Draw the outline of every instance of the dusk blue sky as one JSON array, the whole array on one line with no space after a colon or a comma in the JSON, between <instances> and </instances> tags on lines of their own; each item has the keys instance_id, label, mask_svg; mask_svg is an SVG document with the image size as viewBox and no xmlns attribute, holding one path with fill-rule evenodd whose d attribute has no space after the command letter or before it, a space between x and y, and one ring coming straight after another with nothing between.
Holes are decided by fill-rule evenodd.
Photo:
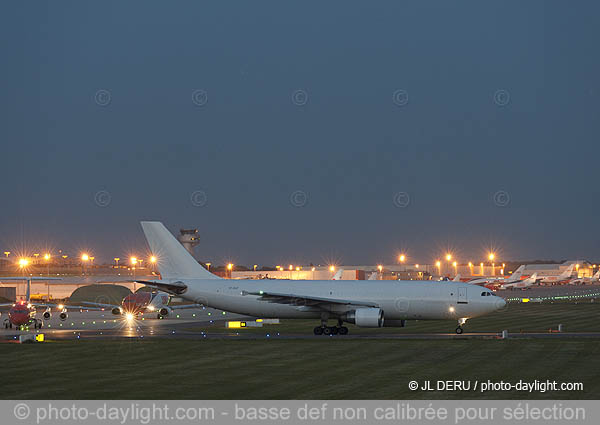
<instances>
[{"instance_id":1,"label":"dusk blue sky","mask_svg":"<svg viewBox=\"0 0 600 425\"><path fill-rule=\"evenodd\" d=\"M350 1L143 1L2 2L0 6L0 114L2 205L0 250L50 246L74 253L85 249L106 260L145 248L139 220L162 220L173 232L182 227L198 227L202 239L198 258L240 264L339 263L354 264L391 263L403 249L412 261L429 262L450 248L459 260L479 261L491 245L506 259L598 259L600 247L598 238L599 78L600 3L591 1Z\"/></svg>"}]
</instances>

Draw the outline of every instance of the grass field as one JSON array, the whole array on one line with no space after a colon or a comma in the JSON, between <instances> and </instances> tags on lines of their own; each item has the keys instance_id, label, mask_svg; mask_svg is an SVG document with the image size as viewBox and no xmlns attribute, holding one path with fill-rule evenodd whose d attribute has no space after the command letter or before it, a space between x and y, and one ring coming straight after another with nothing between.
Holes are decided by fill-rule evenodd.
<instances>
[{"instance_id":1,"label":"grass field","mask_svg":"<svg viewBox=\"0 0 600 425\"><path fill-rule=\"evenodd\" d=\"M540 339L476 339L428 340L368 339L341 337L323 337L307 339L273 339L241 340L219 339L187 340L182 339L87 340L52 342L33 345L1 344L0 351L4 364L1 375L2 379L0 398L7 399L122 399L412 399L416 398L471 399L485 398L550 399L600 399L600 339L584 338ZM467 330L546 330L562 322L569 331L599 331L600 305L586 304L513 305L506 311L470 322ZM529 381L550 379L560 382L582 382L585 390L576 392L525 393L519 392L413 392L408 389L409 380L456 380ZM279 326L269 326L270 331L311 334L313 323L286 322ZM454 322L439 322L437 329L428 329L437 323L410 322L410 327L394 331L445 331L454 329ZM264 327L251 332L266 332Z\"/></svg>"}]
</instances>

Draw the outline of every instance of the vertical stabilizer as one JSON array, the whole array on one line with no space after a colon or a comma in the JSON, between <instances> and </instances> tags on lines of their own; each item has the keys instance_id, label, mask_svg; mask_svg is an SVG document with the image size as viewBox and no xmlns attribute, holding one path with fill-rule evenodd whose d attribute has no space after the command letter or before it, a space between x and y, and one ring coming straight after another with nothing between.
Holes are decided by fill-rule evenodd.
<instances>
[{"instance_id":1,"label":"vertical stabilizer","mask_svg":"<svg viewBox=\"0 0 600 425\"><path fill-rule=\"evenodd\" d=\"M166 228L161 222L140 222L153 255L157 257L157 266L163 279L195 278L200 279L220 279L219 277L211 273L202 267L181 244Z\"/></svg>"}]
</instances>

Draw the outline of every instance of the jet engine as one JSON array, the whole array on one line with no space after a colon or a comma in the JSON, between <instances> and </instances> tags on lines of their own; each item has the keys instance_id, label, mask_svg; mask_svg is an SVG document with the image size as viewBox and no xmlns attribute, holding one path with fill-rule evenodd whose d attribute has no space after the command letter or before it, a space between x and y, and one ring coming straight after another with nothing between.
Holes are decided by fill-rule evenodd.
<instances>
[{"instance_id":1,"label":"jet engine","mask_svg":"<svg viewBox=\"0 0 600 425\"><path fill-rule=\"evenodd\" d=\"M158 315L161 317L166 317L172 314L172 309L168 307L163 307L158 311Z\"/></svg>"},{"instance_id":2,"label":"jet engine","mask_svg":"<svg viewBox=\"0 0 600 425\"><path fill-rule=\"evenodd\" d=\"M360 327L380 327L384 326L384 313L382 309L376 308L359 308L347 314L345 318L345 321L355 324Z\"/></svg>"},{"instance_id":3,"label":"jet engine","mask_svg":"<svg viewBox=\"0 0 600 425\"><path fill-rule=\"evenodd\" d=\"M68 317L68 315L66 311L62 311L59 315L59 317L61 321L65 321Z\"/></svg>"},{"instance_id":4,"label":"jet engine","mask_svg":"<svg viewBox=\"0 0 600 425\"><path fill-rule=\"evenodd\" d=\"M47 308L42 315L43 319L46 320L50 320L51 316L51 312L50 308Z\"/></svg>"},{"instance_id":5,"label":"jet engine","mask_svg":"<svg viewBox=\"0 0 600 425\"><path fill-rule=\"evenodd\" d=\"M112 314L115 315L120 315L122 314L122 310L118 307L116 307L112 309Z\"/></svg>"}]
</instances>

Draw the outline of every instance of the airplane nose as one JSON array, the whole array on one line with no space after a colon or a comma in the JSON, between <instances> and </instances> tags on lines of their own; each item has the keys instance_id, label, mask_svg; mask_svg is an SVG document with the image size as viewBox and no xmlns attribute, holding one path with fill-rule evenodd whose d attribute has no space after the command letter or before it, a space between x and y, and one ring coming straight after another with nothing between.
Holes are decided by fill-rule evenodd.
<instances>
[{"instance_id":1,"label":"airplane nose","mask_svg":"<svg viewBox=\"0 0 600 425\"><path fill-rule=\"evenodd\" d=\"M498 298L495 303L496 309L499 309L497 310L504 308L506 305L506 301L502 298L498 297Z\"/></svg>"}]
</instances>

